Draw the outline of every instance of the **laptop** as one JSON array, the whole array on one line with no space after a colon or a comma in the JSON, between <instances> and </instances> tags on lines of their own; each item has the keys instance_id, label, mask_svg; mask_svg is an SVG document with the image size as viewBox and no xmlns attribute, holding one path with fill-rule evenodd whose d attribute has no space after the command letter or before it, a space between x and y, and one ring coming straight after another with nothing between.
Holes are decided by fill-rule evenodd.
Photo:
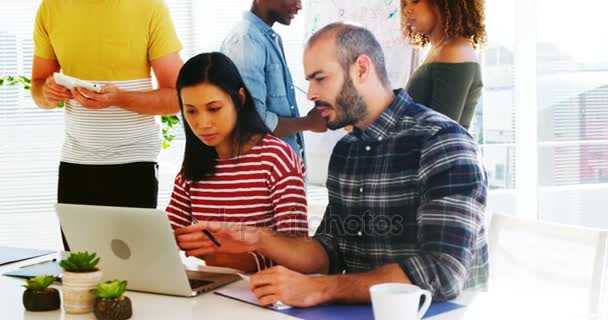
<instances>
[{"instance_id":1,"label":"laptop","mask_svg":"<svg viewBox=\"0 0 608 320\"><path fill-rule=\"evenodd\" d=\"M84 251L95 252L100 258L99 266L103 273L102 281L117 279L128 280L128 290L180 296L192 296L215 289L240 279L236 273L188 271L183 264L175 238L166 213L162 210L152 209L61 204L56 204L56 210L61 226L72 252Z\"/></svg>"}]
</instances>

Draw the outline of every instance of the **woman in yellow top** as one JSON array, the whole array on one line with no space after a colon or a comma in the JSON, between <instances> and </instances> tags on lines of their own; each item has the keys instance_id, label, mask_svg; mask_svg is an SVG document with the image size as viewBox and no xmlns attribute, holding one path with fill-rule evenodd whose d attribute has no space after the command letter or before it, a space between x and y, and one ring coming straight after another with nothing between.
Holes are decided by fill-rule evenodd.
<instances>
[{"instance_id":1,"label":"woman in yellow top","mask_svg":"<svg viewBox=\"0 0 608 320\"><path fill-rule=\"evenodd\" d=\"M475 49L485 42L486 34L485 29L484 0L401 0L401 25L403 34L409 38L412 45L420 47L424 47L430 44L430 49L423 63L419 66L410 79L406 87L407 92L415 101L449 117L458 122L464 127L468 129L472 120L477 103L481 94L482 84L480 67Z\"/></svg>"}]
</instances>

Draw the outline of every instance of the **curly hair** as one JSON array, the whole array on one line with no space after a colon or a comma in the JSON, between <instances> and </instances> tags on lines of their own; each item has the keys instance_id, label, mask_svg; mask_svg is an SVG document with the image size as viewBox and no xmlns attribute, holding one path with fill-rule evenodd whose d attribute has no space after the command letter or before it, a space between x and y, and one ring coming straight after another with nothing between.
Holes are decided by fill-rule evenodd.
<instances>
[{"instance_id":1,"label":"curly hair","mask_svg":"<svg viewBox=\"0 0 608 320\"><path fill-rule=\"evenodd\" d=\"M437 7L442 18L443 28L446 38L464 37L476 48L480 45L484 44L486 40L485 21L485 9L484 0L426 0L431 2ZM405 11L406 1L412 0L401 0L401 29L404 35L410 39L410 44L414 46L423 47L427 45L430 41L429 36L416 32L412 31L411 27L407 25L407 19Z\"/></svg>"}]
</instances>

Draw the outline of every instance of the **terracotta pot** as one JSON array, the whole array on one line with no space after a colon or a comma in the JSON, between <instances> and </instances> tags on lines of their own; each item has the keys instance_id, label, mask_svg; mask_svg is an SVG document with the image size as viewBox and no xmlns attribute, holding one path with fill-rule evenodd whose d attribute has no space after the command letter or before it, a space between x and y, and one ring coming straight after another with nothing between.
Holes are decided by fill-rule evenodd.
<instances>
[{"instance_id":1,"label":"terracotta pot","mask_svg":"<svg viewBox=\"0 0 608 320\"><path fill-rule=\"evenodd\" d=\"M96 298L95 303L94 309L94 313L97 319L102 320L123 320L131 318L132 314L132 306L131 301L128 297L124 296L118 299L106 300L100 298Z\"/></svg>"},{"instance_id":2,"label":"terracotta pot","mask_svg":"<svg viewBox=\"0 0 608 320\"><path fill-rule=\"evenodd\" d=\"M22 299L25 309L29 311L46 311L55 310L60 308L60 299L58 290L53 288L48 288L43 290L35 290L27 289L24 291Z\"/></svg>"},{"instance_id":3,"label":"terracotta pot","mask_svg":"<svg viewBox=\"0 0 608 320\"><path fill-rule=\"evenodd\" d=\"M66 312L75 314L92 312L95 300L95 296L89 291L95 288L100 281L102 276L102 271L98 270L93 272L77 273L64 271L62 281L63 305Z\"/></svg>"}]
</instances>

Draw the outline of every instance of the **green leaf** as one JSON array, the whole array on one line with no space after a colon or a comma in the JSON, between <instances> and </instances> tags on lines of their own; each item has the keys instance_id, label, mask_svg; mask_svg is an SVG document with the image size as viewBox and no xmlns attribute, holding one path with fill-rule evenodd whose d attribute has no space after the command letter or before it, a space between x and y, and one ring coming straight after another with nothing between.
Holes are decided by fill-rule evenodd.
<instances>
[{"instance_id":1,"label":"green leaf","mask_svg":"<svg viewBox=\"0 0 608 320\"><path fill-rule=\"evenodd\" d=\"M162 145L163 149L167 149L171 146L171 142L176 137L172 133L174 126L180 122L179 117L175 115L161 115L162 130L162 134L163 138Z\"/></svg>"},{"instance_id":2,"label":"green leaf","mask_svg":"<svg viewBox=\"0 0 608 320\"><path fill-rule=\"evenodd\" d=\"M121 297L126 290L127 284L126 280L122 281L115 279L117 280L102 282L97 284L96 288L89 291L96 296L100 298L108 300L113 299L117 299Z\"/></svg>"},{"instance_id":3,"label":"green leaf","mask_svg":"<svg viewBox=\"0 0 608 320\"><path fill-rule=\"evenodd\" d=\"M81 252L71 253L69 257L65 259L60 261L60 266L65 270L71 272L91 272L96 270L96 266L99 262L100 258L96 257L96 253L91 253L84 251L86 252Z\"/></svg>"},{"instance_id":4,"label":"green leaf","mask_svg":"<svg viewBox=\"0 0 608 320\"><path fill-rule=\"evenodd\" d=\"M54 276L48 275L42 275L35 277L27 280L27 284L22 286L24 287L31 290L44 290L53 283L56 279Z\"/></svg>"},{"instance_id":5,"label":"green leaf","mask_svg":"<svg viewBox=\"0 0 608 320\"><path fill-rule=\"evenodd\" d=\"M0 86L4 85L11 86L18 85L22 85L25 90L30 90L31 88L31 80L27 76L19 75L17 76L8 75L4 76L0 76Z\"/></svg>"}]
</instances>

